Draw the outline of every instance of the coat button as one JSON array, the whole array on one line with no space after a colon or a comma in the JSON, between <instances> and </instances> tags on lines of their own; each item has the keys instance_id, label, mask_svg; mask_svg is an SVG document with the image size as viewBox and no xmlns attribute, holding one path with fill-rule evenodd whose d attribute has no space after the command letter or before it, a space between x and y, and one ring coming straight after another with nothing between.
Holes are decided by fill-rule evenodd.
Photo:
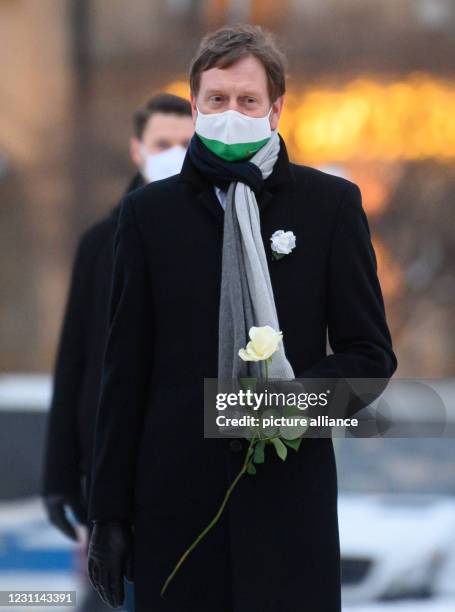
<instances>
[{"instance_id":1,"label":"coat button","mask_svg":"<svg viewBox=\"0 0 455 612\"><path fill-rule=\"evenodd\" d=\"M230 450L235 453L237 453L241 451L242 449L242 444L240 440L236 439L232 440L231 440L229 444Z\"/></svg>"}]
</instances>

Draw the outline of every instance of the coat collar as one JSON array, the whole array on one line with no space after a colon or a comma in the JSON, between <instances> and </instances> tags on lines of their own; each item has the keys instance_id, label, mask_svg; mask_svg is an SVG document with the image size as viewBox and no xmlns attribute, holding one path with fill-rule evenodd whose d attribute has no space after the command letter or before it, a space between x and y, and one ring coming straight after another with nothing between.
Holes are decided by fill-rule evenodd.
<instances>
[{"instance_id":1,"label":"coat collar","mask_svg":"<svg viewBox=\"0 0 455 612\"><path fill-rule=\"evenodd\" d=\"M137 172L132 178L128 184L126 189L124 193L124 195L126 195L138 188L144 186L146 183L141 173Z\"/></svg>"},{"instance_id":2,"label":"coat collar","mask_svg":"<svg viewBox=\"0 0 455 612\"><path fill-rule=\"evenodd\" d=\"M133 191L137 189L146 185L146 183L141 173L137 172L130 180L123 194L123 198L124 197ZM111 214L115 217L118 217L120 210L121 206L120 205L121 201L111 210Z\"/></svg>"},{"instance_id":3,"label":"coat collar","mask_svg":"<svg viewBox=\"0 0 455 612\"><path fill-rule=\"evenodd\" d=\"M281 136L279 134L280 145L280 149L277 160L271 175L264 181L264 190L272 190L279 185L290 182L294 182L295 178L290 164L285 144ZM191 184L199 191L207 189L208 184L204 177L194 166L187 151L179 177L179 181Z\"/></svg>"},{"instance_id":4,"label":"coat collar","mask_svg":"<svg viewBox=\"0 0 455 612\"><path fill-rule=\"evenodd\" d=\"M178 180L183 183L190 184L196 190L198 199L204 206L210 214L218 223L223 224L224 218L224 212L218 200L213 187L205 179L203 175L193 164L187 151ZM264 186L262 190L258 195L258 206L261 214L273 199L273 191L281 185L295 182L295 177L288 156L284 141L279 134L280 144L280 149L277 160L271 175L264 182Z\"/></svg>"}]
</instances>

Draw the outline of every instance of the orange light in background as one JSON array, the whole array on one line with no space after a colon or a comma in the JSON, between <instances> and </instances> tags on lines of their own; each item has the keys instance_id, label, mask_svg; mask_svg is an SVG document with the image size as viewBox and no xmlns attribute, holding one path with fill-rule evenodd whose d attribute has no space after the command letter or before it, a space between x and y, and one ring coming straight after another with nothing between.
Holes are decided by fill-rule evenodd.
<instances>
[{"instance_id":1,"label":"orange light in background","mask_svg":"<svg viewBox=\"0 0 455 612\"><path fill-rule=\"evenodd\" d=\"M410 74L405 80L393 82L380 82L367 77L357 78L341 86L315 86L299 91L293 90L288 93L284 112L280 124L280 132L285 139L291 157L297 162L313 165L328 163L346 163L353 160L382 161L415 160L425 158L436 158L448 161L455 158L455 83L418 72ZM175 81L168 86L167 91L188 97L188 87L184 81Z\"/></svg>"},{"instance_id":2,"label":"orange light in background","mask_svg":"<svg viewBox=\"0 0 455 612\"><path fill-rule=\"evenodd\" d=\"M388 191L383 183L376 178L371 177L367 177L360 180L352 178L358 184L361 190L365 208L370 216L378 216L386 209L386 196L388 195Z\"/></svg>"},{"instance_id":3,"label":"orange light in background","mask_svg":"<svg viewBox=\"0 0 455 612\"><path fill-rule=\"evenodd\" d=\"M204 21L207 29L210 29L219 27L227 20L230 4L229 0L208 0L203 6Z\"/></svg>"},{"instance_id":4,"label":"orange light in background","mask_svg":"<svg viewBox=\"0 0 455 612\"><path fill-rule=\"evenodd\" d=\"M293 110L291 121L295 127L291 135L295 159L306 163L317 163L329 161L344 162L351 159L375 160L415 160L429 157L445 159L455 158L455 84L421 73L413 73L404 81L389 83L380 83L367 78L354 79L341 88L315 87L301 93L300 104Z\"/></svg>"},{"instance_id":5,"label":"orange light in background","mask_svg":"<svg viewBox=\"0 0 455 612\"><path fill-rule=\"evenodd\" d=\"M189 100L190 96L190 91L188 82L183 80L177 80L168 84L163 90L167 92L184 98Z\"/></svg>"},{"instance_id":6,"label":"orange light in background","mask_svg":"<svg viewBox=\"0 0 455 612\"><path fill-rule=\"evenodd\" d=\"M377 261L378 276L380 280L382 291L386 300L398 297L399 296L404 287L403 276L400 266L395 262L389 250L385 244L374 237L373 244Z\"/></svg>"},{"instance_id":7,"label":"orange light in background","mask_svg":"<svg viewBox=\"0 0 455 612\"><path fill-rule=\"evenodd\" d=\"M358 160L354 160L349 162L345 165L347 169L347 177L358 185L361 188L363 205L370 218L382 216L387 206L390 193L400 176L401 172L401 164L378 161L362 162Z\"/></svg>"},{"instance_id":8,"label":"orange light in background","mask_svg":"<svg viewBox=\"0 0 455 612\"><path fill-rule=\"evenodd\" d=\"M262 26L277 28L288 14L291 9L288 7L289 1L287 0L281 0L278 2L275 0L251 0L250 5L250 19L251 23L258 24Z\"/></svg>"}]
</instances>

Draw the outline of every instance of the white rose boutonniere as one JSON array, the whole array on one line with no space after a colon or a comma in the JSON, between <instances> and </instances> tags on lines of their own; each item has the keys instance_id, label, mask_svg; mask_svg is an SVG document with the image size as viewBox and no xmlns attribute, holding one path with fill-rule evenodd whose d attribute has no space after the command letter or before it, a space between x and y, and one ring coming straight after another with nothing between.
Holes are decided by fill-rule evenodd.
<instances>
[{"instance_id":1,"label":"white rose boutonniere","mask_svg":"<svg viewBox=\"0 0 455 612\"><path fill-rule=\"evenodd\" d=\"M291 231L285 231L281 229L274 232L270 238L271 242L272 254L274 259L278 260L286 255L290 254L296 245L296 238L295 234Z\"/></svg>"}]
</instances>

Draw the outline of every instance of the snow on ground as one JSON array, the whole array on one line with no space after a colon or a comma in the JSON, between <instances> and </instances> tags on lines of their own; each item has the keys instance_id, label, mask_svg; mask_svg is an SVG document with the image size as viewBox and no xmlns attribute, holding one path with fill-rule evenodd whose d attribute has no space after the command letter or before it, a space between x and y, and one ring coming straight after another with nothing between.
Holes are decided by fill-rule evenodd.
<instances>
[{"instance_id":1,"label":"snow on ground","mask_svg":"<svg viewBox=\"0 0 455 612\"><path fill-rule=\"evenodd\" d=\"M0 591L67 590L77 591L76 600L82 599L85 589L82 575L80 571L80 547L72 542L49 524L41 501L38 497L25 500L0 502ZM19 610L43 610L44 607L20 606ZM2 612L18 610L18 607L1 606ZM60 606L49 608L56 611L68 610L68 607Z\"/></svg>"},{"instance_id":2,"label":"snow on ground","mask_svg":"<svg viewBox=\"0 0 455 612\"><path fill-rule=\"evenodd\" d=\"M384 603L377 603L365 605L361 604L348 606L343 606L343 612L455 612L455 599L449 599L410 600Z\"/></svg>"},{"instance_id":3,"label":"snow on ground","mask_svg":"<svg viewBox=\"0 0 455 612\"><path fill-rule=\"evenodd\" d=\"M27 500L0 502L0 590L11 590L15 591L26 590L76 590L76 601L82 602L87 586L80 569L85 562L78 546L62 535L48 523L41 500L36 497ZM437 600L420 600L370 604L344 605L343 612L455 612L455 600L439 599ZM19 610L28 611L43 610L43 607L20 606ZM54 612L63 612L73 608L65 607L51 607ZM14 612L18 607L2 607L1 612Z\"/></svg>"}]
</instances>

